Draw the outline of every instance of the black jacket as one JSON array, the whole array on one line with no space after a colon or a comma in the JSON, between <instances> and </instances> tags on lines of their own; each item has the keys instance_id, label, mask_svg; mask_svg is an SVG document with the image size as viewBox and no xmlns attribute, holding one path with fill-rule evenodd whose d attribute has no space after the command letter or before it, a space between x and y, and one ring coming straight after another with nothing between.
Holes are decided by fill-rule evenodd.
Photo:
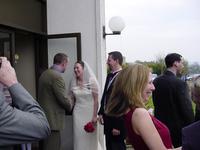
<instances>
[{"instance_id":1,"label":"black jacket","mask_svg":"<svg viewBox=\"0 0 200 150\"><path fill-rule=\"evenodd\" d=\"M114 139L112 140L118 140L125 139L125 129L124 118L122 117L112 117L105 115L104 110L105 112L104 108L108 102L109 98L110 98L114 83L115 78L109 86L109 82L110 74L108 74L106 80L102 97L101 102L101 104L100 109L98 113L99 115L103 115L104 123L104 133L108 136L112 138ZM112 129L114 128L120 130L120 135L118 136L112 136Z\"/></svg>"},{"instance_id":2,"label":"black jacket","mask_svg":"<svg viewBox=\"0 0 200 150\"><path fill-rule=\"evenodd\" d=\"M200 146L200 141L199 143L200 135L200 121L196 122L190 125L183 128L182 131L182 150L199 150Z\"/></svg>"},{"instance_id":3,"label":"black jacket","mask_svg":"<svg viewBox=\"0 0 200 150\"><path fill-rule=\"evenodd\" d=\"M188 87L186 83L180 79L175 76L171 71L165 71L164 74L156 78L153 82L155 87L155 91L153 93L153 101L155 108L155 117L165 124L169 128L174 146L181 146L181 129L194 121L194 115L192 109L191 100L189 96Z\"/></svg>"}]
</instances>

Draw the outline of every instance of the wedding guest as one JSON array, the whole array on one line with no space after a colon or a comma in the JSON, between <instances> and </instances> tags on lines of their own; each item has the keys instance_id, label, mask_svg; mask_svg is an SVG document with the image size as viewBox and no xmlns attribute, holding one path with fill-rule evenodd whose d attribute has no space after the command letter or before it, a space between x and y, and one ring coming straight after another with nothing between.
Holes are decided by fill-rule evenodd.
<instances>
[{"instance_id":1,"label":"wedding guest","mask_svg":"<svg viewBox=\"0 0 200 150\"><path fill-rule=\"evenodd\" d=\"M26 143L28 144L22 144L21 146L21 150L31 150L31 143Z\"/></svg>"},{"instance_id":2,"label":"wedding guest","mask_svg":"<svg viewBox=\"0 0 200 150\"><path fill-rule=\"evenodd\" d=\"M2 91L2 93L3 93L5 97L5 101L9 104L12 105L12 98L9 91L7 86L6 86L1 83L0 84L0 91ZM21 148L22 150L26 150L27 147L27 150L31 150L31 143L27 143L29 144L21 144Z\"/></svg>"},{"instance_id":3,"label":"wedding guest","mask_svg":"<svg viewBox=\"0 0 200 150\"><path fill-rule=\"evenodd\" d=\"M172 139L173 145L174 147L178 147L182 145L182 136L181 132L182 128L190 124L194 121L194 114L192 109L191 98L190 99L187 83L177 77L177 75L181 72L184 67L183 63L183 59L181 55L176 53L169 53L165 58L165 64L167 68L163 74L156 78L153 82L153 83L155 87L155 91L153 91L153 95L154 111L155 117L161 121L169 128Z\"/></svg>"},{"instance_id":4,"label":"wedding guest","mask_svg":"<svg viewBox=\"0 0 200 150\"><path fill-rule=\"evenodd\" d=\"M195 104L196 104L195 113L195 121L196 121L200 120L200 76L198 76L194 79L193 84L191 91L192 99Z\"/></svg>"},{"instance_id":5,"label":"wedding guest","mask_svg":"<svg viewBox=\"0 0 200 150\"><path fill-rule=\"evenodd\" d=\"M114 88L111 94L106 112L107 115L116 117L123 116L125 121L128 137L129 140L135 150L163 150L172 149L173 147L169 131L167 127L153 116L149 113L145 107L145 103L148 101L150 96L151 96L152 92L155 88L152 79L152 75L148 67L141 64L133 64L135 65L130 65L121 71L117 77L114 84ZM176 148L179 150L182 148Z\"/></svg>"},{"instance_id":6,"label":"wedding guest","mask_svg":"<svg viewBox=\"0 0 200 150\"><path fill-rule=\"evenodd\" d=\"M99 132L98 131L97 118L97 114L99 102L99 85L95 76L92 70L86 62L81 61L77 61L74 66L74 75L71 81L70 88L70 94L73 99L74 99L75 103L73 111L73 124L74 150L98 150L102 148L98 147L99 146L103 146L100 142L98 133L99 134L101 134L103 137L103 133ZM91 124L88 127L92 128L90 132L88 133L84 130L84 126L89 123ZM94 128L92 127L90 126L94 126Z\"/></svg>"},{"instance_id":7,"label":"wedding guest","mask_svg":"<svg viewBox=\"0 0 200 150\"><path fill-rule=\"evenodd\" d=\"M107 64L110 72L107 76L104 88L103 94L101 100L101 104L100 109L98 113L101 124L104 125L104 130L106 145L106 149L109 150L124 150L126 149L125 140L126 136L124 122L123 123L123 118L119 117L115 117L107 116L105 113L105 109L109 100L110 95L114 86L114 83L117 76L122 69L123 59L123 58L122 54L118 51L113 51L108 54Z\"/></svg>"},{"instance_id":8,"label":"wedding guest","mask_svg":"<svg viewBox=\"0 0 200 150\"><path fill-rule=\"evenodd\" d=\"M200 135L200 121L198 121L196 122L191 124L187 126L182 129L182 150L199 150L200 148L200 141L199 143Z\"/></svg>"},{"instance_id":9,"label":"wedding guest","mask_svg":"<svg viewBox=\"0 0 200 150\"><path fill-rule=\"evenodd\" d=\"M4 86L8 88L10 95L12 99L12 106L7 102L3 92L0 90L0 150L13 150L14 145L26 143L40 140L47 137L50 133L50 129L45 115L42 109L39 105L33 98L23 87L18 81L16 75L14 68L11 66L9 61L4 57L0 57L1 62L0 73L0 81Z\"/></svg>"},{"instance_id":10,"label":"wedding guest","mask_svg":"<svg viewBox=\"0 0 200 150\"><path fill-rule=\"evenodd\" d=\"M8 104L12 105L12 99L9 91L7 86L6 86L1 83L0 84L0 91L2 91L6 99L5 100Z\"/></svg>"}]
</instances>

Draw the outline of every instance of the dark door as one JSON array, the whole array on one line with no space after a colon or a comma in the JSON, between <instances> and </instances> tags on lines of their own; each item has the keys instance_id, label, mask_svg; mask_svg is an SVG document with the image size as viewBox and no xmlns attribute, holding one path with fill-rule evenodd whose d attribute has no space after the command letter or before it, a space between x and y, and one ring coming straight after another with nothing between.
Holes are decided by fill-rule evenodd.
<instances>
[{"instance_id":1,"label":"dark door","mask_svg":"<svg viewBox=\"0 0 200 150\"><path fill-rule=\"evenodd\" d=\"M0 30L0 56L4 56L8 58L10 61L13 66L14 64L14 39L13 41L14 37L14 32L12 32L5 30Z\"/></svg>"}]
</instances>

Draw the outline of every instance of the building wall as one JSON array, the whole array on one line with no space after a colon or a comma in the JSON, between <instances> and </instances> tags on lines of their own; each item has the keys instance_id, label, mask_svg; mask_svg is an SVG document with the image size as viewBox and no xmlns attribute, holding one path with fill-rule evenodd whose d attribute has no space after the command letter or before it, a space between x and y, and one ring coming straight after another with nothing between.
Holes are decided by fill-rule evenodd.
<instances>
[{"instance_id":1,"label":"building wall","mask_svg":"<svg viewBox=\"0 0 200 150\"><path fill-rule=\"evenodd\" d=\"M81 33L81 44L82 50L81 52L82 56L82 60L86 61L89 64L96 75L100 84L101 89L103 89L105 79L106 71L106 57L105 44L105 40L102 35L102 27L104 23L105 17L104 4L104 0L61 0L57 1L53 0L47 0L47 30L48 34L76 33ZM63 132L63 139L68 139L63 146L65 149L72 150L73 148L73 135L72 131L73 126L72 121L72 116L66 116L66 126ZM49 49L48 55L53 55L51 54L56 52L50 48ZM72 58L69 65L74 65L74 58ZM70 56L73 56L73 54L67 54ZM70 49L66 52L70 53ZM69 75L65 77L70 78ZM47 56L50 58L53 56ZM71 79L66 79L69 80Z\"/></svg>"},{"instance_id":2,"label":"building wall","mask_svg":"<svg viewBox=\"0 0 200 150\"><path fill-rule=\"evenodd\" d=\"M46 20L42 18L45 17L45 13L44 11L46 7L45 8L45 3L43 3L38 0L1 0L0 3L0 24L8 25L9 26L24 29L29 31L40 32L46 32L46 27L45 29L46 24L45 22Z\"/></svg>"},{"instance_id":3,"label":"building wall","mask_svg":"<svg viewBox=\"0 0 200 150\"><path fill-rule=\"evenodd\" d=\"M36 63L35 58L35 39L32 33L40 33L45 34L47 29L46 24L46 5L45 1L39 0L19 0L15 1L11 0L0 0L0 27L3 32L15 35L12 41L9 41L11 46L6 52L10 55L19 54L19 59L14 65L19 80L22 84L31 94L36 99L36 83L37 81L35 76L37 70L35 70ZM13 59L10 61L12 62L15 60ZM10 56L10 58L14 58L12 57Z\"/></svg>"},{"instance_id":4,"label":"building wall","mask_svg":"<svg viewBox=\"0 0 200 150\"><path fill-rule=\"evenodd\" d=\"M61 0L57 1L53 0L47 0L47 29L48 34L55 34L80 32L81 34L82 60L85 60L89 64L96 74L101 86L101 88L104 83L105 79L106 68L106 64L105 41L102 36L102 26L104 23L105 18L104 9L104 0ZM74 64L69 64L72 65Z\"/></svg>"}]
</instances>

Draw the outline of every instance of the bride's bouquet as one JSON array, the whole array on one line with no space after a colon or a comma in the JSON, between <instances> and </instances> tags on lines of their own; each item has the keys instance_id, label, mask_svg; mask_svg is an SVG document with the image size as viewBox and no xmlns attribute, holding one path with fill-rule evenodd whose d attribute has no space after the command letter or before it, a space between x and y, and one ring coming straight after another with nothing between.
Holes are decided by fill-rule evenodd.
<instances>
[{"instance_id":1,"label":"bride's bouquet","mask_svg":"<svg viewBox=\"0 0 200 150\"><path fill-rule=\"evenodd\" d=\"M95 128L93 123L92 122L88 122L84 127L84 130L87 132L94 132Z\"/></svg>"}]
</instances>

